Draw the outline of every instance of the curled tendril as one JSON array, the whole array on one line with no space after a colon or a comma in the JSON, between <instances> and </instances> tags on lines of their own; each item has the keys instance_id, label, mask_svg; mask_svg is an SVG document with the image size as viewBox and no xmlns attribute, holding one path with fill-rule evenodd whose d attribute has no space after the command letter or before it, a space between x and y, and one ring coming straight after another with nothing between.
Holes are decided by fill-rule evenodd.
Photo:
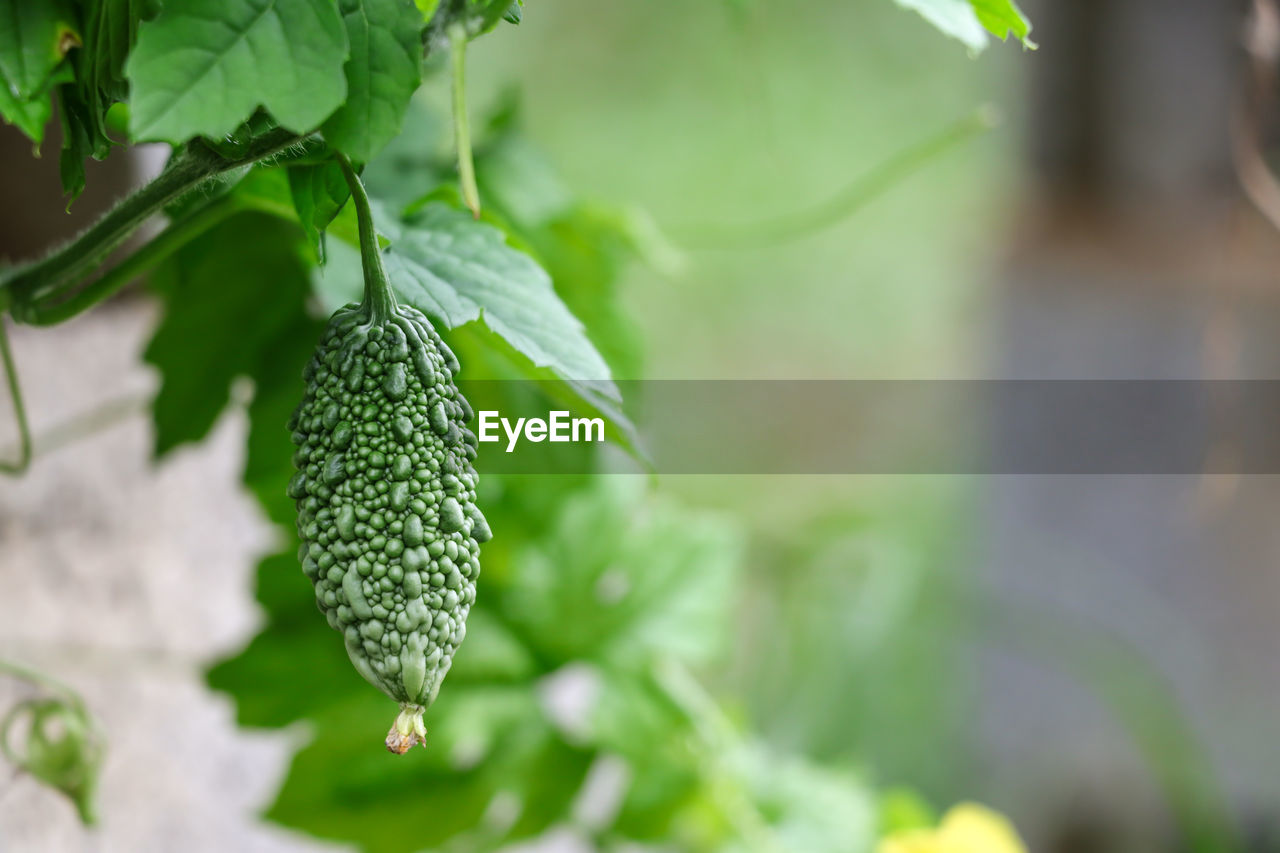
<instances>
[{"instance_id":1,"label":"curled tendril","mask_svg":"<svg viewBox=\"0 0 1280 853\"><path fill-rule=\"evenodd\" d=\"M77 697L56 697L29 698L12 707L0 723L0 750L8 760L43 783L64 793L75 805L82 821L87 825L95 823L94 797L104 750L104 741L94 721ZM25 723L25 738L21 737L21 725Z\"/></svg>"}]
</instances>

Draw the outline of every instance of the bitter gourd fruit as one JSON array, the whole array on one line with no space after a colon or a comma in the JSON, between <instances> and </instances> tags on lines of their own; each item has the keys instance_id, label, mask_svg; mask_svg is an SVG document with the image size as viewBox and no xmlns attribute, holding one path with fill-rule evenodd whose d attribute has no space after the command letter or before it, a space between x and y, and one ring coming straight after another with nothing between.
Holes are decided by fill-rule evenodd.
<instances>
[{"instance_id":1,"label":"bitter gourd fruit","mask_svg":"<svg viewBox=\"0 0 1280 853\"><path fill-rule=\"evenodd\" d=\"M465 426L474 414L454 382L459 362L422 313L411 306L397 304L387 284L375 242L365 245L365 300L336 311L304 372L305 394L290 423L297 470L287 489L298 509L299 559L330 626L341 632L355 670L402 706L386 741L389 750L402 754L426 737L422 714L435 698L463 636L479 573L479 544L491 538L490 528L476 505L476 436Z\"/></svg>"}]
</instances>

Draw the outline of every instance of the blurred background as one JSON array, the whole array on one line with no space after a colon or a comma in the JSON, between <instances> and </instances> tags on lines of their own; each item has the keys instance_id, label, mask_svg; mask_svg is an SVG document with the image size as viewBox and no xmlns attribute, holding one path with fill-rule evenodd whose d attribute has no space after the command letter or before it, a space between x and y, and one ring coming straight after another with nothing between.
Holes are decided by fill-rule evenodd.
<instances>
[{"instance_id":1,"label":"blurred background","mask_svg":"<svg viewBox=\"0 0 1280 853\"><path fill-rule=\"evenodd\" d=\"M626 328L599 345L622 378L931 379L978 378L1276 378L1280 236L1267 216L1280 199L1265 167L1280 26L1272 4L1197 0L1027 0L1037 52L996 44L977 56L889 2L600 3L544 0L470 50L472 109L487 115L518 94L523 138L574 196L643 209L681 255L681 264L629 263L609 271ZM688 668L733 740L804 765L802 796L837 814L835 842L805 835L797 808L755 803L789 843L778 849L626 802L631 837L663 849L864 850L892 804L921 809L977 799L1009 815L1034 851L1280 850L1280 571L1276 479L1242 472L1199 476L890 476L658 477L655 500L706 519L670 580L693 589L692 611L667 614L675 625L712 598L726 610ZM344 772L309 753L289 764L324 722L290 724L233 664L205 669L240 653L265 623L264 562L254 603L254 562L274 548L273 530L240 482L247 419L232 405L208 440L152 464L146 402L157 380L139 360L157 313L141 290L56 329L14 328L13 339L37 436L89 410L101 428L54 439L26 477L0 487L0 654L40 665L76 686L103 721L110 746L101 787L102 827L83 831L69 806L27 778L0 776L0 850L209 850L414 849L382 827L396 812L335 811L326 799L361 791L363 765L333 791L301 790L297 778ZM532 477L489 496L510 529L546 527L567 537L494 547L493 597L532 613L543 600L514 566L569 567L586 547L569 534L610 527L592 507L634 508L636 483L554 484ZM54 156L31 160L25 139L2 128L0 254L20 260L65 237L164 160L160 150L93 164L84 198L64 217ZM989 104L1006 117L995 130L961 135L868 204L829 226L773 239L750 226L813 208L836 190ZM573 810L524 843L550 850L620 849L598 828L618 782L615 763L583 760L572 737L554 767L580 763ZM584 673L570 661L537 681L544 712L566 728ZM277 649L280 664L263 678L306 690L310 657ZM543 519L518 503L572 485L567 518ZM661 561L632 542L639 574ZM317 642L340 646L314 612ZM1061 412L1015 427L1054 429ZM239 661L269 660L258 640ZM422 96L447 104L439 79ZM0 681L0 704L22 688ZM994 432L1015 414L990 412ZM491 849L462 839L447 850ZM639 753L658 742L636 733Z\"/></svg>"}]
</instances>

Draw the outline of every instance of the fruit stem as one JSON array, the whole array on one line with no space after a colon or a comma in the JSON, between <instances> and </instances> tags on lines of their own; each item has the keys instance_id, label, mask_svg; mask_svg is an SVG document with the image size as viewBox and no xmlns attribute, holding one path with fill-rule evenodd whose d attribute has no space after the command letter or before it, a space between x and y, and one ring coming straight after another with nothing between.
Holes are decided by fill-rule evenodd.
<instances>
[{"instance_id":1,"label":"fruit stem","mask_svg":"<svg viewBox=\"0 0 1280 853\"><path fill-rule=\"evenodd\" d=\"M465 27L459 23L454 23L448 29L452 66L452 109L460 188L465 203L476 219L480 217L481 207L474 166L469 120L466 102L465 59L468 37Z\"/></svg>"},{"instance_id":2,"label":"fruit stem","mask_svg":"<svg viewBox=\"0 0 1280 853\"><path fill-rule=\"evenodd\" d=\"M362 305L373 323L383 323L393 315L396 304L382 261L380 248L373 220L369 199L362 182L346 156L337 152L335 156L350 190L357 217L362 264L364 275L364 293Z\"/></svg>"}]
</instances>

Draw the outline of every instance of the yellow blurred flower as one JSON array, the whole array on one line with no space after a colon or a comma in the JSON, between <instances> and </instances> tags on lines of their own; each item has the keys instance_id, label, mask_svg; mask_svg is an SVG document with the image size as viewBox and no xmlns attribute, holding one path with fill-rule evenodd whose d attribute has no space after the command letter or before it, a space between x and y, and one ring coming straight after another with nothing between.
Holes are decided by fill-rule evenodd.
<instances>
[{"instance_id":1,"label":"yellow blurred flower","mask_svg":"<svg viewBox=\"0 0 1280 853\"><path fill-rule=\"evenodd\" d=\"M876 853L1028 853L1012 824L1003 815L977 804L965 803L954 807L945 815L937 829L913 829L897 832L882 839L877 846Z\"/></svg>"}]
</instances>

